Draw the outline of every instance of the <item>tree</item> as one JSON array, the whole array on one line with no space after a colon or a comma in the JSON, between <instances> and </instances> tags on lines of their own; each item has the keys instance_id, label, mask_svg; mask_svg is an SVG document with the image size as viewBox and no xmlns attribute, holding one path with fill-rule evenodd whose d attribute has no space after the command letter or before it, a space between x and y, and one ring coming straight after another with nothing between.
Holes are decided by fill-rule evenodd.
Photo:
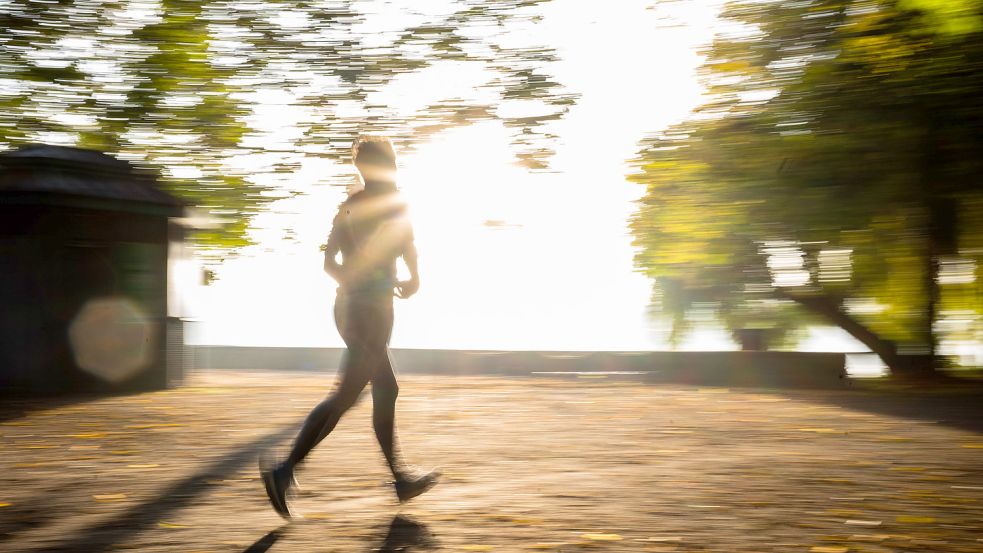
<instances>
[{"instance_id":1,"label":"tree","mask_svg":"<svg viewBox=\"0 0 983 553\"><path fill-rule=\"evenodd\" d=\"M634 179L648 187L632 225L638 247L637 265L655 279L666 307L680 319L695 305L713 305L732 326L806 323L820 318L841 327L879 355L892 371L939 367L938 344L942 321L968 320L980 313L981 193L978 181L983 162L983 39L980 2L919 0L753 0L730 3L725 9L726 30L710 47L704 69L710 100L688 120L644 142Z\"/></svg>"},{"instance_id":2,"label":"tree","mask_svg":"<svg viewBox=\"0 0 983 553\"><path fill-rule=\"evenodd\" d=\"M550 139L537 130L542 122L561 117L575 98L547 75L554 53L541 45L506 40L506 32L516 25L536 23L538 0L464 0L446 11L423 16L390 6L395 13L363 13L366 4L345 0L258 2L175 0L55 0L48 2L13 0L0 5L0 149L34 141L69 142L114 153L161 173L167 188L225 221L216 229L200 232L199 243L227 251L245 244L249 218L271 200L271 192L256 173L236 168L235 158L266 149L248 121L255 105L250 95L260 90L287 92L294 104L307 110L293 141L278 153L281 161L266 164L260 172L284 172L306 154L344 159L355 134L368 131L392 134L409 146L446 127L496 117L516 129L517 158L532 169L547 168ZM399 76L414 73L448 60L482 65L485 77L480 98L445 97L408 115L397 112L376 94ZM501 102L516 100L542 103L541 114L517 119L498 115ZM361 28L378 18L393 19L394 14L407 22L383 32Z\"/></svg>"}]
</instances>

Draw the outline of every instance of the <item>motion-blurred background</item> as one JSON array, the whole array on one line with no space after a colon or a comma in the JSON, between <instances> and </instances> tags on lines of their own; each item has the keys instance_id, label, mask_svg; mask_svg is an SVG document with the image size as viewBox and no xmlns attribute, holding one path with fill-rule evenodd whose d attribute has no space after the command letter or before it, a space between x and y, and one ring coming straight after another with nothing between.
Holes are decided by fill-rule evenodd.
<instances>
[{"instance_id":1,"label":"motion-blurred background","mask_svg":"<svg viewBox=\"0 0 983 553\"><path fill-rule=\"evenodd\" d=\"M877 353L852 364L856 373L978 367L983 360L980 276L983 194L980 185L983 58L983 3L976 0L887 0L621 1L604 4L532 0L397 2L371 1L11 1L0 3L0 149L35 143L96 149L158 174L163 188L188 204L181 221L189 246L170 255L169 315L185 319L188 343L251 346L341 346L330 315L335 287L321 270L323 244L336 206L358 184L347 151L358 133L388 134L400 149L399 183L411 203L424 286L412 301L399 303L393 346L406 348L559 350L774 349Z\"/></svg>"}]
</instances>

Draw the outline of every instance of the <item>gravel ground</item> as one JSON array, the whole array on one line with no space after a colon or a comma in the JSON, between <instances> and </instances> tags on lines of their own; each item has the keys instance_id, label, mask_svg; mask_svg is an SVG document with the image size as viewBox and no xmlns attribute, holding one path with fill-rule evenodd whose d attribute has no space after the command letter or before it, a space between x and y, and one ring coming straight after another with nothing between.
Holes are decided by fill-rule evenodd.
<instances>
[{"instance_id":1,"label":"gravel ground","mask_svg":"<svg viewBox=\"0 0 983 553\"><path fill-rule=\"evenodd\" d=\"M185 387L154 393L64 401L11 399L0 404L0 551L536 551L630 551L983 552L983 404L976 392L776 391L666 386L609 378L555 378L403 377L398 412L401 443L408 461L441 467L445 478L434 490L401 507L396 503L370 425L370 397L366 397L312 455L299 477L302 490L294 502L305 518L287 524L270 510L255 468L258 451L285 449L306 412L333 386L331 375L209 372L193 376Z\"/></svg>"}]
</instances>

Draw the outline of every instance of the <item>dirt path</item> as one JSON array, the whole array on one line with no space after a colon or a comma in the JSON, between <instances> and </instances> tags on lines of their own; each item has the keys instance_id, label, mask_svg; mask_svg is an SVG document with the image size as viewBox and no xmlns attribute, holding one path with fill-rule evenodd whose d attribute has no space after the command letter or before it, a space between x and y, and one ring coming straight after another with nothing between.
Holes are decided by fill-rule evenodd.
<instances>
[{"instance_id":1,"label":"dirt path","mask_svg":"<svg viewBox=\"0 0 983 553\"><path fill-rule=\"evenodd\" d=\"M438 549L452 551L799 551L827 552L948 551L983 552L983 435L979 434L981 405L954 394L911 418L910 397L853 392L774 392L659 386L605 379L529 379L404 377L398 413L403 448L409 460L441 465L446 479L433 491L401 509L383 483L387 476L371 431L368 396L313 455L299 478L304 489L296 503L306 519L286 525L269 508L255 470L257 451L273 445L284 448L307 410L331 387L327 376L213 373L196 376L189 386L169 391L56 405L43 409L20 401L0 405L0 551L390 551Z\"/></svg>"}]
</instances>

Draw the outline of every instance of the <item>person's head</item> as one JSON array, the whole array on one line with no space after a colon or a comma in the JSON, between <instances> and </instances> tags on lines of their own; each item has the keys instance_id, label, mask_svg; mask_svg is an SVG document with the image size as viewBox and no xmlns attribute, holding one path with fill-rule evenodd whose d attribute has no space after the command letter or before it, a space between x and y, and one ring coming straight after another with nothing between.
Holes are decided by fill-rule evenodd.
<instances>
[{"instance_id":1,"label":"person's head","mask_svg":"<svg viewBox=\"0 0 983 553\"><path fill-rule=\"evenodd\" d=\"M354 141L352 148L352 159L368 189L378 183L394 183L396 170L396 154L392 143L389 138L383 136L361 135Z\"/></svg>"}]
</instances>

